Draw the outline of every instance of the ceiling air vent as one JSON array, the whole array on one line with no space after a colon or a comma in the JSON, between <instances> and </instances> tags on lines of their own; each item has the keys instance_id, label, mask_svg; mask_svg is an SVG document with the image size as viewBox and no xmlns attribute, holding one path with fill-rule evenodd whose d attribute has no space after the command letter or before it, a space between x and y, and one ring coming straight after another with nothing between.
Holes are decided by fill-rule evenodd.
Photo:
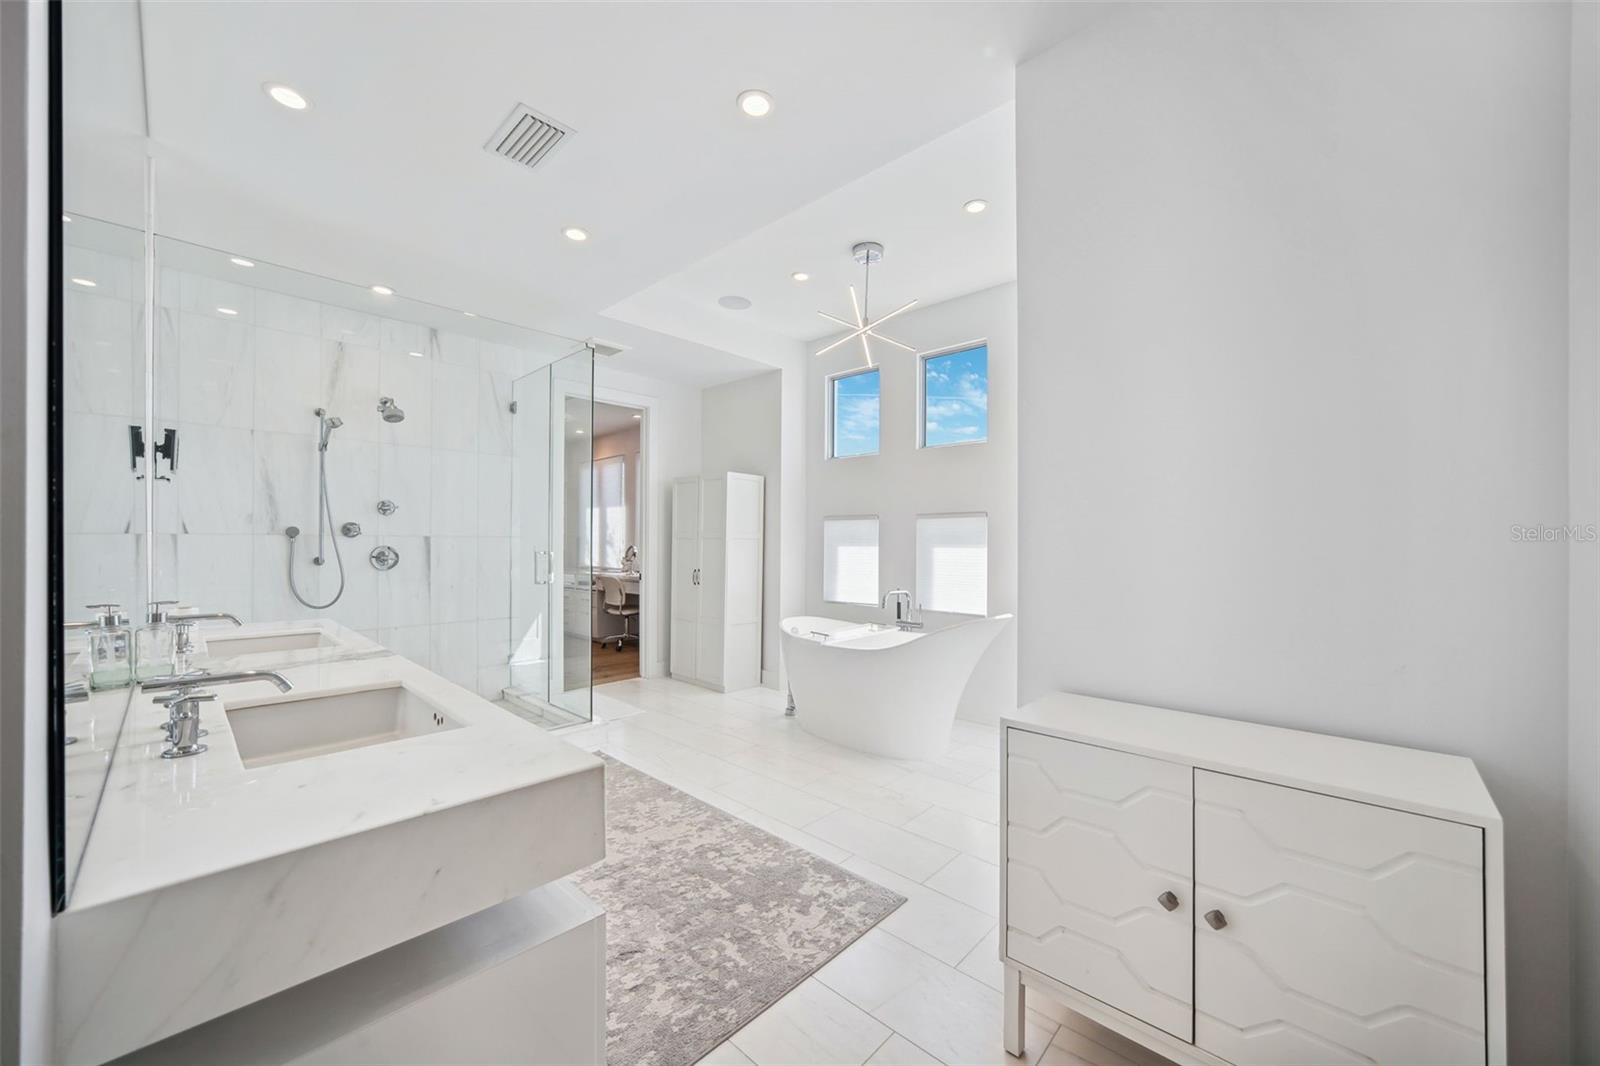
<instances>
[{"instance_id":1,"label":"ceiling air vent","mask_svg":"<svg viewBox=\"0 0 1600 1066\"><path fill-rule=\"evenodd\" d=\"M593 349L596 357L609 357L619 354L623 351L627 350L627 346L591 337L587 342Z\"/></svg>"},{"instance_id":2,"label":"ceiling air vent","mask_svg":"<svg viewBox=\"0 0 1600 1066\"><path fill-rule=\"evenodd\" d=\"M572 132L523 104L518 103L485 146L485 150L530 168L535 167L562 143Z\"/></svg>"}]
</instances>

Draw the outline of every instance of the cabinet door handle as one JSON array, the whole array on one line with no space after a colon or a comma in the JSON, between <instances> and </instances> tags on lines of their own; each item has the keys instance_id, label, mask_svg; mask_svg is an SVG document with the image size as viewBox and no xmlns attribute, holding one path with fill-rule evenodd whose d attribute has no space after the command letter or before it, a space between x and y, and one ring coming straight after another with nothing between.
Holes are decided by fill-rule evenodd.
<instances>
[{"instance_id":1,"label":"cabinet door handle","mask_svg":"<svg viewBox=\"0 0 1600 1066\"><path fill-rule=\"evenodd\" d=\"M1177 896L1172 891L1168 890L1161 893L1157 898L1162 907L1169 912L1175 910L1179 905L1179 901Z\"/></svg>"},{"instance_id":2,"label":"cabinet door handle","mask_svg":"<svg viewBox=\"0 0 1600 1066\"><path fill-rule=\"evenodd\" d=\"M1213 909L1205 913L1204 917L1209 926L1215 930L1220 930L1227 926L1227 920L1220 910Z\"/></svg>"}]
</instances>

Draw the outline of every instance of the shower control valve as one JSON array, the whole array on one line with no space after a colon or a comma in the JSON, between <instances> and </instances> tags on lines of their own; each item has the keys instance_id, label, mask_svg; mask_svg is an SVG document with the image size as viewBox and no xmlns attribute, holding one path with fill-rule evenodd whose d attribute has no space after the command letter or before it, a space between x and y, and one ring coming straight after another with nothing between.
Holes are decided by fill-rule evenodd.
<instances>
[{"instance_id":1,"label":"shower control valve","mask_svg":"<svg viewBox=\"0 0 1600 1066\"><path fill-rule=\"evenodd\" d=\"M400 558L397 550L387 545L381 545L374 548L369 555L369 560L374 568L381 571L391 570L397 566Z\"/></svg>"},{"instance_id":2,"label":"shower control valve","mask_svg":"<svg viewBox=\"0 0 1600 1066\"><path fill-rule=\"evenodd\" d=\"M361 535L362 530L359 524L353 521L349 521L342 524L340 528L341 535L347 538L355 538Z\"/></svg>"},{"instance_id":3,"label":"shower control valve","mask_svg":"<svg viewBox=\"0 0 1600 1066\"><path fill-rule=\"evenodd\" d=\"M385 516L393 515L398 510L398 506L394 501L387 499L382 499L377 504L377 510L380 515Z\"/></svg>"}]
</instances>

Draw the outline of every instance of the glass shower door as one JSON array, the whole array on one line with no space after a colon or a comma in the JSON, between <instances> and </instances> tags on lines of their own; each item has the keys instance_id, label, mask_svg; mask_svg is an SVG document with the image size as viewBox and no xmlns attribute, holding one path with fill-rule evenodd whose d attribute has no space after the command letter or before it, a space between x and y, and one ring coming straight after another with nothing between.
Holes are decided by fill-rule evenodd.
<instances>
[{"instance_id":1,"label":"glass shower door","mask_svg":"<svg viewBox=\"0 0 1600 1066\"><path fill-rule=\"evenodd\" d=\"M591 719L589 654L592 573L587 546L586 523L592 428L593 355L588 348L515 380L512 387L516 410L513 428L513 516L511 554L511 624L508 698L550 726Z\"/></svg>"},{"instance_id":2,"label":"glass shower door","mask_svg":"<svg viewBox=\"0 0 1600 1066\"><path fill-rule=\"evenodd\" d=\"M511 623L508 697L538 705L548 701L552 663L550 586L554 569L550 533L550 374L547 366L513 381L513 511L511 553Z\"/></svg>"}]
</instances>

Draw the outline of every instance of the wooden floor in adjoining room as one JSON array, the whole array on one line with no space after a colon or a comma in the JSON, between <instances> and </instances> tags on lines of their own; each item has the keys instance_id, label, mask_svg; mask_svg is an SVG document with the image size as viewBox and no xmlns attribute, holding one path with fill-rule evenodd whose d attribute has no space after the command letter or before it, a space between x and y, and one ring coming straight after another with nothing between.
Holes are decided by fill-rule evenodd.
<instances>
[{"instance_id":1,"label":"wooden floor in adjoining room","mask_svg":"<svg viewBox=\"0 0 1600 1066\"><path fill-rule=\"evenodd\" d=\"M603 645L594 643L591 647L591 658L592 684L597 685L639 677L639 649L637 643L625 643L619 652L614 642Z\"/></svg>"}]
</instances>

